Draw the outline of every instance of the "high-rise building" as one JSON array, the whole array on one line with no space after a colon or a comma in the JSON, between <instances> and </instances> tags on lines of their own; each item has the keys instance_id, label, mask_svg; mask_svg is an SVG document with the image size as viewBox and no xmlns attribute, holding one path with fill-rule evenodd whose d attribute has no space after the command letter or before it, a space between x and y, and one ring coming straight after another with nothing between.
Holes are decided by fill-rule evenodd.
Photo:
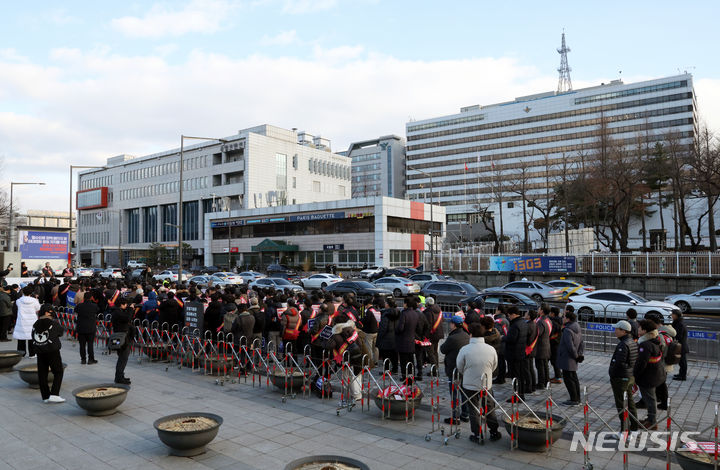
<instances>
[{"instance_id":1,"label":"high-rise building","mask_svg":"<svg viewBox=\"0 0 720 470\"><path fill-rule=\"evenodd\" d=\"M670 132L675 133L682 145L690 145L697 130L697 108L691 74L674 76L628 84L616 80L596 86L559 93L550 92L521 97L502 103L464 107L460 113L407 123L406 172L406 190L410 200L425 200L430 189L429 174L432 178L434 202L446 207L449 239L475 239L478 234L478 207L489 206L496 223L502 200L504 216L504 234L513 237L523 233L523 219L518 203L520 196L510 190L521 165L526 173L529 193L539 194L551 191L563 171L571 178L580 170L581 154L595 148L602 132L620 144L631 145L642 132L649 141L660 141Z\"/></svg>"},{"instance_id":2,"label":"high-rise building","mask_svg":"<svg viewBox=\"0 0 720 470\"><path fill-rule=\"evenodd\" d=\"M396 135L388 135L374 139L352 143L347 151L342 153L352 159L352 198L360 197L381 196L399 198L404 198L405 156L405 139Z\"/></svg>"},{"instance_id":3,"label":"high-rise building","mask_svg":"<svg viewBox=\"0 0 720 470\"><path fill-rule=\"evenodd\" d=\"M144 258L151 244L160 243L169 248L177 247L178 226L182 224L183 242L192 246L186 262L203 263L204 217L205 213L346 199L350 197L351 159L331 152L329 140L268 125L262 125L240 131L235 135L215 141L208 141L184 147L183 174L183 222L179 225L178 212L180 177L180 159L179 148L142 157L122 155L108 159L106 168L83 171L79 177L77 200L78 214L78 244L81 262L85 264L119 263L118 252L123 254L123 262L129 259Z\"/></svg>"}]
</instances>

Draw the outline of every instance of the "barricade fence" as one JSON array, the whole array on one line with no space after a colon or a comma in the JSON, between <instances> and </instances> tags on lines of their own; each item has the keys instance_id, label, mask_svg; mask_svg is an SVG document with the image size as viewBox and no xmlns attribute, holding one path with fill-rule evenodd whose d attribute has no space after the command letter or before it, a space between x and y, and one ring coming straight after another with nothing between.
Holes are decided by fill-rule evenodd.
<instances>
[{"instance_id":1,"label":"barricade fence","mask_svg":"<svg viewBox=\"0 0 720 470\"><path fill-rule=\"evenodd\" d=\"M708 252L689 253L682 252L630 253L611 253L595 252L584 254L565 254L511 253L498 254L476 253L460 248L434 253L434 265L446 271L496 271L491 260L495 258L540 258L550 256L567 256L574 258L575 272L579 273L629 275L678 276L697 276L710 277L720 275L720 253ZM424 254L424 266L431 266L431 254L427 250ZM521 272L533 270L519 268L514 271ZM503 271L511 271L509 267Z\"/></svg>"},{"instance_id":2,"label":"barricade fence","mask_svg":"<svg viewBox=\"0 0 720 470\"><path fill-rule=\"evenodd\" d=\"M201 335L199 330L135 320L133 324L135 335L129 346L139 362L164 364L167 372L170 367L187 368L193 372L216 377L216 384L239 383L270 390L272 385L282 393L282 403L299 395L308 399L313 392L322 400L332 399L334 390L339 390L340 395L335 410L338 417L342 411L351 412L359 404L361 412L369 412L371 400L379 408L381 419L401 419L408 423L415 422L422 397L429 397L430 430L425 435L425 441L431 441L433 434L440 433L443 444L448 445L452 436L460 438L460 421L452 419L447 427L440 419L441 388L447 384L451 393L449 416L457 416L456 410L464 405L476 416L477 428L470 430L482 444L488 437L488 425L504 425L509 435L509 447L512 452L525 444L529 431L540 431L546 455L550 456L554 442L558 439L558 427L574 433L573 446L578 440L583 446L583 469L592 470L592 453L603 451L602 439L595 441L596 435L604 432L618 435L624 446L619 446L617 452L622 454L623 468L628 468L634 435L628 432L630 422L641 431L650 431L629 411L628 402L633 399L625 394L622 409L607 411L603 414L591 405L592 398L585 387L582 398L583 416L579 421L555 402L549 382L540 392L545 394L542 410L526 402L519 391L517 378L513 378L510 402L495 398L492 389L492 377L483 376L479 390L467 390L457 370L453 371L452 379L440 379L440 372L436 364L430 365L429 373L423 382L416 381L415 361L406 364L399 375L391 373L389 359L383 361L380 375L375 372L376 358L364 355L359 365L351 363L348 350L336 356L326 350L318 351L308 344L302 352L295 352L291 341L283 348L258 338L235 337L230 333L208 331ZM720 430L717 404L713 423L702 430L687 430L673 417L674 410L669 399L665 415L657 420L665 436L687 432L710 440L702 442L695 439L683 443L688 450L703 457L718 470L720 461ZM76 339L75 315L72 309L59 309L57 316L68 338ZM107 341L112 331L110 315L100 315L97 320L96 341L100 346ZM664 449L667 469L676 450L677 439L668 437ZM619 416L622 420L622 427L611 425ZM587 332L603 332L607 329L595 330L585 325Z\"/></svg>"}]
</instances>

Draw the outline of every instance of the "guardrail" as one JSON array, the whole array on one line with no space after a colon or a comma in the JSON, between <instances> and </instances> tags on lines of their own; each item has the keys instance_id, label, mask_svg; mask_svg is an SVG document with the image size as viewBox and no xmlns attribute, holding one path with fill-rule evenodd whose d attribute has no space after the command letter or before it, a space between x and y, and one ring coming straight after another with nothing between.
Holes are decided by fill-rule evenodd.
<instances>
[{"instance_id":1,"label":"guardrail","mask_svg":"<svg viewBox=\"0 0 720 470\"><path fill-rule=\"evenodd\" d=\"M627 275L681 276L695 276L710 277L720 275L720 253L708 252L689 253L685 252L631 253L612 253L595 252L581 255L568 255L575 258L575 272L580 273ZM526 254L518 253L497 254L475 253L470 253L462 249L453 249L435 254L434 264L447 271L491 271L491 258L497 256L507 256L511 257L528 256L540 257L548 255L535 253ZM430 255L426 251L424 259L425 266L430 266Z\"/></svg>"}]
</instances>

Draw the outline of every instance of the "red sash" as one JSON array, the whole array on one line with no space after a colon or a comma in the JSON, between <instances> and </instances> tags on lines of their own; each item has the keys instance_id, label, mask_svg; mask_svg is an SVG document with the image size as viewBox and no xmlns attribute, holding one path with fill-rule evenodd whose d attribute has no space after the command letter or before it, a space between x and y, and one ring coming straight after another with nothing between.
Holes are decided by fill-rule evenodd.
<instances>
[{"instance_id":1,"label":"red sash","mask_svg":"<svg viewBox=\"0 0 720 470\"><path fill-rule=\"evenodd\" d=\"M294 340L298 338L299 334L300 327L302 323L302 319L295 309L291 309L290 311L295 313L295 315L287 315L290 316L297 316L297 319L295 327L291 329L287 328L284 330L283 339L288 340Z\"/></svg>"},{"instance_id":2,"label":"red sash","mask_svg":"<svg viewBox=\"0 0 720 470\"><path fill-rule=\"evenodd\" d=\"M660 362L660 361L662 358L662 354L661 354L658 356L649 358L648 363L653 364Z\"/></svg>"},{"instance_id":3,"label":"red sash","mask_svg":"<svg viewBox=\"0 0 720 470\"><path fill-rule=\"evenodd\" d=\"M435 332L441 324L443 317L442 313L439 313L437 318L431 329L431 334L435 333Z\"/></svg>"},{"instance_id":4,"label":"red sash","mask_svg":"<svg viewBox=\"0 0 720 470\"><path fill-rule=\"evenodd\" d=\"M498 326L499 325L503 333L503 335L507 335L507 327L505 323L500 319L496 319L495 322Z\"/></svg>"},{"instance_id":5,"label":"red sash","mask_svg":"<svg viewBox=\"0 0 720 470\"><path fill-rule=\"evenodd\" d=\"M108 304L110 307L114 307L117 300L121 291L118 290L117 289L111 298L108 302Z\"/></svg>"},{"instance_id":6,"label":"red sash","mask_svg":"<svg viewBox=\"0 0 720 470\"><path fill-rule=\"evenodd\" d=\"M343 344L333 357L337 364L342 364L343 355L349 346L351 344L357 340L358 334L356 330Z\"/></svg>"}]
</instances>

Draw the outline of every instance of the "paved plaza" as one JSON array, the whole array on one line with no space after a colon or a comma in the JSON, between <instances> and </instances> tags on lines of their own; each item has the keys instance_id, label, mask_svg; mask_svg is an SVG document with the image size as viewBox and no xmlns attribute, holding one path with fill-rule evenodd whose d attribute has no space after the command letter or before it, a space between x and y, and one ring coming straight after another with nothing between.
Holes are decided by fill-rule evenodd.
<instances>
[{"instance_id":1,"label":"paved plaza","mask_svg":"<svg viewBox=\"0 0 720 470\"><path fill-rule=\"evenodd\" d=\"M28 389L15 372L0 374L0 408L2 412L0 467L27 470L38 468L100 469L283 469L289 461L312 454L336 454L358 459L374 470L398 469L512 469L516 468L581 469L583 464L583 452L569 452L571 426L566 427L563 439L556 443L550 456L509 449L509 435L502 429L503 438L499 442L476 445L467 440L467 424L463 424L461 437L443 445L442 436L436 432L428 442L424 437L431 429L429 406L425 405L417 411L415 423L381 420L379 410L372 403L369 411L336 412L339 393L331 400L300 396L283 403L279 392L271 387L252 387L249 382L216 384L216 378L187 368L167 367L164 363L138 362L137 356L132 356L127 371L133 382L128 398L115 415L104 417L88 417L75 403L70 391L79 386L110 381L113 376L115 356L99 356L99 364L80 366L76 344L67 340L62 351L64 362L68 363L61 394L68 401L60 405L42 404L39 391ZM158 439L152 424L160 416L187 411L205 411L222 415L224 423L207 453L193 458L169 457L166 448ZM689 431L712 425L715 404L720 402L718 367L711 363L700 366L691 363L688 382L670 382L675 419ZM594 353L587 356L580 370L581 385L587 385L590 405L612 426L618 427L606 372L608 356ZM630 468L665 469L664 453L630 454ZM622 455L611 452L593 452L590 457L595 469L622 469ZM448 416L447 384L441 382L441 416ZM527 399L535 409L544 410L544 397L537 393ZM553 396L559 403L566 399L564 385L553 385ZM582 426L582 407L562 408L573 412L573 421ZM498 386L495 393L500 400L508 396L509 385ZM599 419L592 418L591 430L602 431Z\"/></svg>"}]
</instances>

